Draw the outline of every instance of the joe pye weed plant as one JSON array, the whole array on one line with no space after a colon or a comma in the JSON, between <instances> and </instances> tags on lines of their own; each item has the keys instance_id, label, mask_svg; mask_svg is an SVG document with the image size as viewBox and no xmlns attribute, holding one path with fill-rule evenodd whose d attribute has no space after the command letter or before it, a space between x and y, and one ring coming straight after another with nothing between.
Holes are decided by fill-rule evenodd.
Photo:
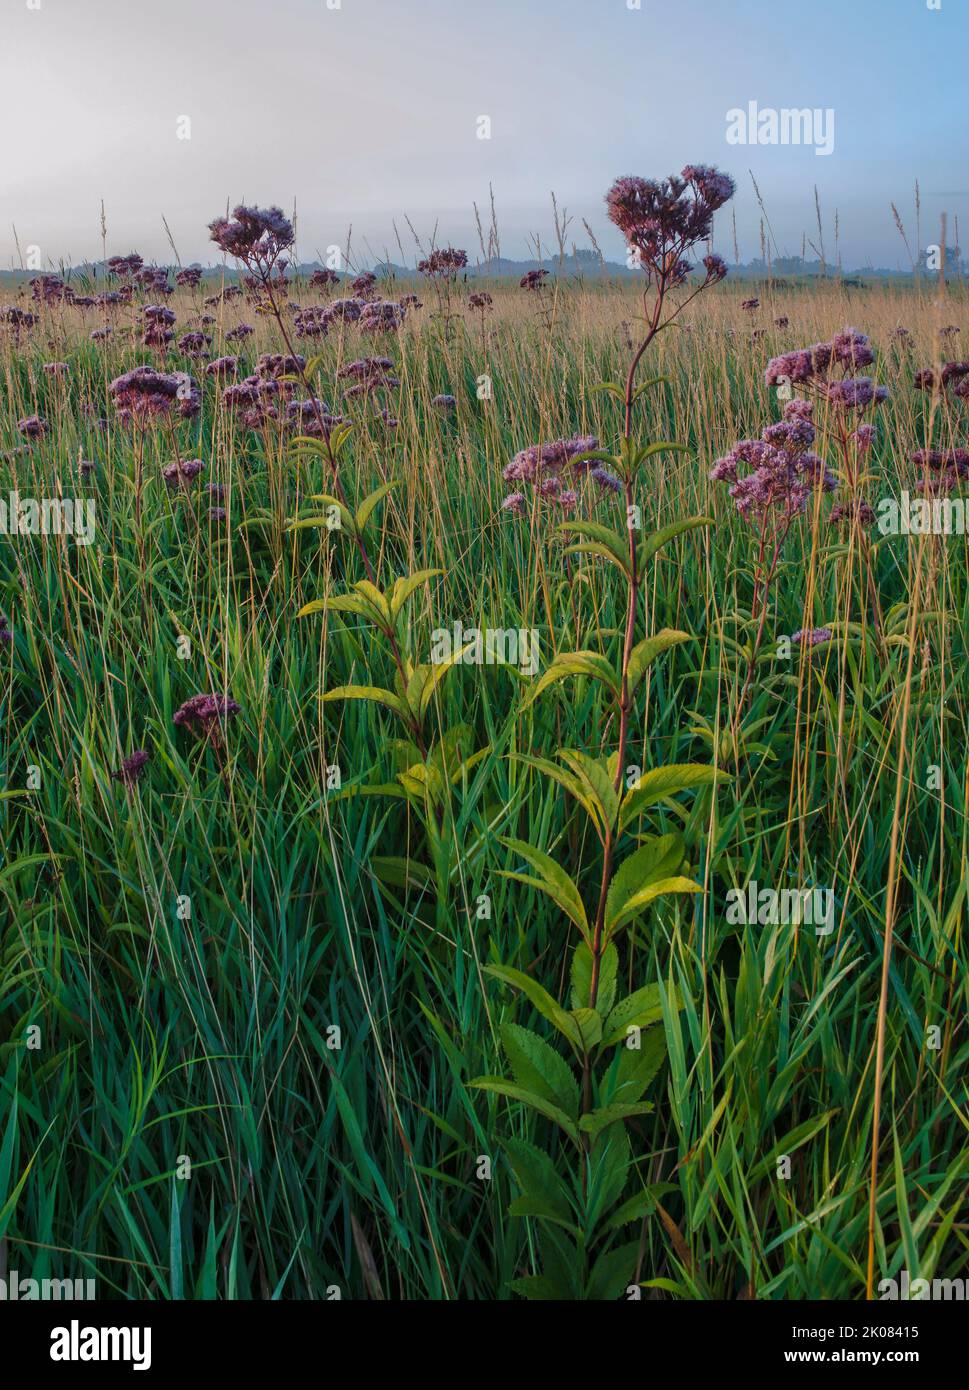
<instances>
[{"instance_id":1,"label":"joe pye weed plant","mask_svg":"<svg viewBox=\"0 0 969 1390\"><path fill-rule=\"evenodd\" d=\"M614 567L626 592L626 617L618 663L602 652L582 650L557 655L525 703L525 708L562 680L581 675L601 685L619 742L612 754L595 756L580 749L559 749L556 762L534 755L518 755L521 761L558 784L580 805L601 847L600 888L588 913L575 879L553 858L527 841L505 837L503 842L531 871L502 870L502 874L547 894L581 937L572 954L569 1010L524 971L507 965L489 967L490 974L521 991L571 1048L573 1066L537 1033L507 1019L500 1030L512 1077L483 1076L473 1084L535 1110L556 1125L570 1143L574 1161L570 1181L559 1176L546 1153L519 1136L504 1141L521 1191L511 1213L536 1220L542 1229L540 1270L515 1279L513 1289L530 1298L614 1299L638 1273L640 1241L622 1239L623 1228L642 1221L654 1205L657 1190L640 1180L638 1190L623 1201L637 1166L631 1141L636 1119L653 1109L642 1097L665 1057L661 1017L680 1004L675 991L652 982L619 997L620 961L617 942L658 898L701 891L691 877L688 846L679 832L659 836L636 830L645 811L679 792L714 784L718 770L698 763L656 767L644 773L625 765L635 699L651 663L690 634L667 628L636 641L640 591L654 556L673 538L709 523L709 517L694 517L641 537L636 486L642 470L656 455L686 447L667 440L643 443L634 430L635 408L660 378L636 386L637 369L651 343L699 293L724 278L726 265L711 253L704 258L704 279L690 286L688 252L711 235L713 214L733 193L733 181L713 168L691 166L662 183L635 178L620 178L607 195L607 206L647 277L643 297L645 333L628 366L625 386L606 381L600 388L622 404L622 433L616 453L594 448L571 458L573 469L594 464L618 481L626 504L626 534L594 521L564 521L561 532L580 538L565 552Z\"/></svg>"}]
</instances>

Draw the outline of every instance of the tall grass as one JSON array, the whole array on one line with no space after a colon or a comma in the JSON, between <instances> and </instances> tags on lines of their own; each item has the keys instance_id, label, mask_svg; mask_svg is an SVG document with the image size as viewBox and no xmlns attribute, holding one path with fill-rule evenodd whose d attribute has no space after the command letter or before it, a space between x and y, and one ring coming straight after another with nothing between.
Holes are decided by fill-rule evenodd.
<instances>
[{"instance_id":1,"label":"tall grass","mask_svg":"<svg viewBox=\"0 0 969 1390\"><path fill-rule=\"evenodd\" d=\"M24 535L0 540L0 602L15 636L0 652L2 866L0 870L0 1269L95 1276L102 1297L499 1299L537 1266L532 1222L506 1214L515 1187L499 1141L511 1111L466 1083L499 1068L497 1028L525 1004L482 972L504 961L566 991L570 929L544 896L498 875L508 858L497 837L519 835L577 865L585 828L562 793L508 755L570 747L604 753L617 742L594 682L579 680L521 712L527 681L509 667L458 667L438 689L431 720L440 732L462 723L482 759L456 785L443 884L427 873L424 832L394 798L346 794L400 771L394 721L371 704L323 704L322 695L386 660L365 626L297 612L361 576L359 554L341 534L288 528L330 484L323 460L295 460L278 435L240 432L205 377L202 417L177 427L178 448L226 488L227 522L212 521L202 489L169 491L159 476L173 443L163 429L146 434L141 522L136 519L135 440L107 406L106 383L149 357L119 317L108 343L90 342L91 313L50 305L38 329L3 344L0 495L94 497L96 543ZM649 828L683 830L705 892L663 902L633 930L623 964L629 987L655 980L684 1000L664 1018L669 1060L653 1088L654 1112L633 1125L636 1175L657 1191L656 1211L641 1225L638 1275L655 1298L864 1298L871 1153L877 1145L875 1277L967 1273L965 1063L968 553L965 536L878 537L874 561L884 640L867 628L850 539L806 518L790 538L741 735L729 718L745 676L738 617L750 603L748 536L725 496L706 477L713 458L778 415L762 378L767 357L858 323L879 348L878 378L891 388L871 463L873 500L916 482L910 450L946 443L955 423L911 387L914 369L939 361L941 325L969 325L964 298L828 284L767 290L754 324L730 285L709 293L691 323L658 339L649 369L670 378L645 404L647 437L682 439L691 453L660 456L640 497L647 529L706 512L716 525L678 538L646 578L647 631L669 625L696 637L654 666L630 736L630 760L644 767L701 759L729 769L733 781L695 801L659 805ZM351 500L399 478L376 514L378 576L441 568L409 604L409 644L424 661L434 627L537 628L545 667L557 650L621 643L625 599L607 566L565 556L549 509L502 515L501 466L523 445L580 431L616 441L620 410L592 385L622 376L637 302L624 286L560 282L540 315L529 296L495 282L491 315L467 314L449 338L425 308L390 344L400 382L393 433L357 404L342 475ZM726 890L752 880L762 885L828 884L837 894L836 931L727 923ZM223 689L242 705L224 756L171 723L183 699ZM320 344L319 392L332 406L338 367L375 348L349 328ZM890 923L881 1122L874 1136L875 1053L886 916ZM826 647L778 660L775 637L824 623L837 635ZM580 513L623 526L617 503L582 483ZM108 775L141 746L153 759L131 791ZM515 1114L521 1133L557 1157L551 1126ZM283 346L264 317L242 359ZM51 427L26 449L15 422L39 411ZM226 332L247 312L220 310L214 357ZM453 417L431 407L439 392L458 398ZM66 380L41 371L51 359L69 363ZM172 302L186 321L196 301L181 293Z\"/></svg>"}]
</instances>

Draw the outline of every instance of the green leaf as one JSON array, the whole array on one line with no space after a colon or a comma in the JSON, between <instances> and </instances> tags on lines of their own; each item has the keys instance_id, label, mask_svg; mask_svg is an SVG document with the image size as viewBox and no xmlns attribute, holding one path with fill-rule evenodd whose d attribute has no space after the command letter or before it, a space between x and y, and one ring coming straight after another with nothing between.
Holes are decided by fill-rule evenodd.
<instances>
[{"instance_id":1,"label":"green leaf","mask_svg":"<svg viewBox=\"0 0 969 1390\"><path fill-rule=\"evenodd\" d=\"M607 932L614 932L634 915L628 912L628 907L633 898L652 884L671 878L682 864L685 852L683 837L676 832L652 840L634 852L614 872L607 894L605 916Z\"/></svg>"},{"instance_id":2,"label":"green leaf","mask_svg":"<svg viewBox=\"0 0 969 1390\"><path fill-rule=\"evenodd\" d=\"M355 525L358 532L362 532L374 510L381 500L388 495L390 491L398 485L397 481L390 481L377 488L374 492L370 493L358 507L355 518Z\"/></svg>"},{"instance_id":3,"label":"green leaf","mask_svg":"<svg viewBox=\"0 0 969 1390\"><path fill-rule=\"evenodd\" d=\"M714 518L706 516L699 516L679 522L650 534L641 541L637 551L637 574L641 582L646 570L647 562L664 546L672 539L686 532L700 527L714 525Z\"/></svg>"},{"instance_id":4,"label":"green leaf","mask_svg":"<svg viewBox=\"0 0 969 1390\"><path fill-rule=\"evenodd\" d=\"M593 958L590 948L585 942L580 942L573 953L571 968L571 998L574 1009L588 1006L591 993ZM609 944L601 954L596 1009L605 1016L611 1008L615 997L619 958L615 946Z\"/></svg>"},{"instance_id":5,"label":"green leaf","mask_svg":"<svg viewBox=\"0 0 969 1390\"><path fill-rule=\"evenodd\" d=\"M589 1231L593 1231L602 1214L609 1210L620 1198L627 1181L632 1159L632 1152L629 1134L625 1126L610 1127L592 1141L589 1153L586 1213L586 1226Z\"/></svg>"},{"instance_id":6,"label":"green leaf","mask_svg":"<svg viewBox=\"0 0 969 1390\"><path fill-rule=\"evenodd\" d=\"M639 462L641 463L661 452L674 452L691 453L690 447L677 441L656 441L644 448L639 457Z\"/></svg>"},{"instance_id":7,"label":"green leaf","mask_svg":"<svg viewBox=\"0 0 969 1390\"><path fill-rule=\"evenodd\" d=\"M571 1290L544 1275L522 1276L511 1281L509 1286L512 1291L531 1301L571 1301L574 1295Z\"/></svg>"},{"instance_id":8,"label":"green leaf","mask_svg":"<svg viewBox=\"0 0 969 1390\"><path fill-rule=\"evenodd\" d=\"M378 625L383 627L387 632L393 628L393 618L388 600L378 587L368 579L357 581L352 587L368 602L379 617Z\"/></svg>"},{"instance_id":9,"label":"green leaf","mask_svg":"<svg viewBox=\"0 0 969 1390\"><path fill-rule=\"evenodd\" d=\"M730 774L705 764L673 764L653 769L641 775L637 786L629 791L624 798L619 812L619 826L620 832L648 807L683 790L712 785L719 780L731 780Z\"/></svg>"},{"instance_id":10,"label":"green leaf","mask_svg":"<svg viewBox=\"0 0 969 1390\"><path fill-rule=\"evenodd\" d=\"M287 531L294 531L304 529L326 529L331 532L345 529L353 536L352 519L349 513L345 507L341 507L341 527L333 527L330 515L315 515L296 518L287 523ZM341 505L337 503L333 505Z\"/></svg>"},{"instance_id":11,"label":"green leaf","mask_svg":"<svg viewBox=\"0 0 969 1390\"><path fill-rule=\"evenodd\" d=\"M564 534L576 534L585 542L593 542L596 548L595 553L603 553L628 575L630 558L630 544L629 537L601 523L582 520L561 522L556 529ZM583 550L586 546L576 545L573 550ZM619 466L616 460L610 459L614 466Z\"/></svg>"},{"instance_id":12,"label":"green leaf","mask_svg":"<svg viewBox=\"0 0 969 1390\"><path fill-rule=\"evenodd\" d=\"M647 669L657 657L674 646L693 639L689 633L664 628L656 634L641 641L632 648L627 671L628 689L630 695L635 691Z\"/></svg>"},{"instance_id":13,"label":"green leaf","mask_svg":"<svg viewBox=\"0 0 969 1390\"><path fill-rule=\"evenodd\" d=\"M660 987L654 983L636 990L614 1006L605 1021L603 1043L607 1046L626 1040L630 1027L647 1028L661 1019Z\"/></svg>"},{"instance_id":14,"label":"green leaf","mask_svg":"<svg viewBox=\"0 0 969 1390\"><path fill-rule=\"evenodd\" d=\"M384 705L392 710L408 724L412 723L411 713L401 698L388 690L379 687L353 685L338 687L325 693L322 698L324 702L339 700L367 700Z\"/></svg>"},{"instance_id":15,"label":"green leaf","mask_svg":"<svg viewBox=\"0 0 969 1390\"><path fill-rule=\"evenodd\" d=\"M526 754L510 754L513 760L524 763L547 776L568 791L580 804L586 812L600 841L604 841L604 829L599 809L578 779L569 772L546 759Z\"/></svg>"},{"instance_id":16,"label":"green leaf","mask_svg":"<svg viewBox=\"0 0 969 1390\"><path fill-rule=\"evenodd\" d=\"M609 1231L617 1230L623 1226L643 1219L654 1210L656 1198L676 1189L674 1185L669 1183L657 1183L649 1186L624 1202L606 1222L604 1230Z\"/></svg>"},{"instance_id":17,"label":"green leaf","mask_svg":"<svg viewBox=\"0 0 969 1390\"><path fill-rule=\"evenodd\" d=\"M671 384L671 379L665 376L656 376L645 381L634 391L632 399L635 403L641 396L658 384Z\"/></svg>"},{"instance_id":18,"label":"green leaf","mask_svg":"<svg viewBox=\"0 0 969 1390\"><path fill-rule=\"evenodd\" d=\"M543 1096L557 1106L573 1121L579 1116L579 1086L569 1065L547 1042L534 1032L514 1023L506 1022L500 1027L502 1044L511 1066L516 1083L525 1089Z\"/></svg>"},{"instance_id":19,"label":"green leaf","mask_svg":"<svg viewBox=\"0 0 969 1390\"><path fill-rule=\"evenodd\" d=\"M533 1199L542 1199L548 1204L561 1222L571 1222L574 1218L567 1189L557 1171L550 1155L545 1151L522 1139L515 1137L503 1141L514 1175L523 1193Z\"/></svg>"},{"instance_id":20,"label":"green leaf","mask_svg":"<svg viewBox=\"0 0 969 1390\"><path fill-rule=\"evenodd\" d=\"M608 927L610 934L619 930L644 911L657 897L703 893L702 887L686 877L677 875L650 884L644 887L626 901L619 916Z\"/></svg>"},{"instance_id":21,"label":"green leaf","mask_svg":"<svg viewBox=\"0 0 969 1390\"><path fill-rule=\"evenodd\" d=\"M573 468L581 464L594 461L609 464L615 467L619 466L618 458L604 450L588 450L576 455L569 460L568 467Z\"/></svg>"},{"instance_id":22,"label":"green leaf","mask_svg":"<svg viewBox=\"0 0 969 1390\"><path fill-rule=\"evenodd\" d=\"M590 1007L580 1007L571 1011L571 1016L575 1022L580 1038L582 1052L587 1053L601 1041L603 1028L601 1016L597 1010Z\"/></svg>"},{"instance_id":23,"label":"green leaf","mask_svg":"<svg viewBox=\"0 0 969 1390\"><path fill-rule=\"evenodd\" d=\"M508 1211L509 1216L524 1218L533 1218L554 1222L577 1237L581 1234L574 1222L562 1217L547 1198L540 1196L523 1196L515 1199L509 1204Z\"/></svg>"},{"instance_id":24,"label":"green leaf","mask_svg":"<svg viewBox=\"0 0 969 1390\"><path fill-rule=\"evenodd\" d=\"M381 883L406 890L427 890L434 884L434 874L429 867L411 858L388 856L375 856L369 859L367 867Z\"/></svg>"},{"instance_id":25,"label":"green leaf","mask_svg":"<svg viewBox=\"0 0 969 1390\"><path fill-rule=\"evenodd\" d=\"M438 684L453 666L462 662L464 655L474 644L470 643L456 650L444 661L417 668L424 675L419 685L419 693L415 708L418 717L422 722ZM408 693L410 698L410 688Z\"/></svg>"},{"instance_id":26,"label":"green leaf","mask_svg":"<svg viewBox=\"0 0 969 1390\"><path fill-rule=\"evenodd\" d=\"M536 1110L561 1128L576 1145L580 1148L580 1139L576 1126L562 1110L542 1096L527 1090L500 1077L484 1076L472 1080L469 1084L473 1087L491 1092L519 1102Z\"/></svg>"},{"instance_id":27,"label":"green leaf","mask_svg":"<svg viewBox=\"0 0 969 1390\"><path fill-rule=\"evenodd\" d=\"M603 1301L616 1300L629 1287L634 1275L639 1254L639 1240L627 1243L605 1252L598 1258L590 1275L586 1291L586 1299L592 1301Z\"/></svg>"},{"instance_id":28,"label":"green leaf","mask_svg":"<svg viewBox=\"0 0 969 1390\"><path fill-rule=\"evenodd\" d=\"M610 1070L604 1093L609 1104L624 1104L638 1101L662 1065L667 1055L666 1038L662 1028L653 1025L639 1035L639 1047L622 1046L618 1048L615 1061Z\"/></svg>"},{"instance_id":29,"label":"green leaf","mask_svg":"<svg viewBox=\"0 0 969 1390\"><path fill-rule=\"evenodd\" d=\"M619 798L614 785L614 768L610 762L605 763L578 750L565 749L558 752L557 756L571 767L599 812L604 828L611 830L616 822L619 806Z\"/></svg>"},{"instance_id":30,"label":"green leaf","mask_svg":"<svg viewBox=\"0 0 969 1390\"><path fill-rule=\"evenodd\" d=\"M593 1137L597 1137L609 1125L651 1112L654 1108L650 1102L632 1102L628 1103L613 1103L585 1113L579 1121L579 1126L582 1131Z\"/></svg>"},{"instance_id":31,"label":"green leaf","mask_svg":"<svg viewBox=\"0 0 969 1390\"><path fill-rule=\"evenodd\" d=\"M580 1037L574 1020L539 983L523 972L509 966L494 965L485 967L485 973L521 990L537 1010L545 1017L575 1046L580 1045Z\"/></svg>"},{"instance_id":32,"label":"green leaf","mask_svg":"<svg viewBox=\"0 0 969 1390\"><path fill-rule=\"evenodd\" d=\"M390 607L391 615L396 618L407 599L426 581L443 573L441 569L433 568L419 571L409 576L396 578L390 600Z\"/></svg>"},{"instance_id":33,"label":"green leaf","mask_svg":"<svg viewBox=\"0 0 969 1390\"><path fill-rule=\"evenodd\" d=\"M587 650L557 655L533 688L531 693L522 706L523 710L528 708L544 690L554 683L573 675L585 675L603 682L614 698L618 700L620 692L617 676L611 664L599 653Z\"/></svg>"},{"instance_id":34,"label":"green leaf","mask_svg":"<svg viewBox=\"0 0 969 1390\"><path fill-rule=\"evenodd\" d=\"M523 841L500 837L500 842L524 859L536 870L541 878L536 878L506 871L500 871L502 876L515 879L535 887L546 893L575 924L586 940L590 936L588 923L584 907L576 885L566 872L549 856Z\"/></svg>"}]
</instances>

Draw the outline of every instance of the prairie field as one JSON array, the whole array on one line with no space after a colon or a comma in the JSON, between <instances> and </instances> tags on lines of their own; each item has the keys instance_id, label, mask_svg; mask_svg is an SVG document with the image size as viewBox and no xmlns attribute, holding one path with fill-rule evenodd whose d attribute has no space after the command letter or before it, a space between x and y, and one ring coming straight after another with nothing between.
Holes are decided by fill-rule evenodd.
<instances>
[{"instance_id":1,"label":"prairie field","mask_svg":"<svg viewBox=\"0 0 969 1390\"><path fill-rule=\"evenodd\" d=\"M528 289L446 272L377 286L384 301L419 299L379 334L333 315L320 335L298 330L346 291L292 278L226 299L217 274L165 296L174 336L144 339L152 288L98 303L113 281L7 296L0 334L0 496L7 518L0 563L0 1265L93 1278L106 1299L865 1299L886 1279L969 1275L966 918L969 581L966 530L891 532L858 514L926 483L918 450L959 458L969 444L967 399L915 380L969 350L969 298L958 282L763 281L670 287L666 305L684 305L634 362L653 301L634 280L558 275ZM765 384L768 363L852 328L871 341L869 375L888 395L858 413L875 435L849 439L837 395L815 397L811 433L830 480L769 525L709 472L740 441L758 440L802 391ZM12 521L22 499L72 499L92 534L36 534ZM144 364L179 385L168 407L137 408L114 383ZM273 386L246 417L225 391L258 379ZM565 440L567 463L534 458L502 477L522 451Z\"/></svg>"}]
</instances>

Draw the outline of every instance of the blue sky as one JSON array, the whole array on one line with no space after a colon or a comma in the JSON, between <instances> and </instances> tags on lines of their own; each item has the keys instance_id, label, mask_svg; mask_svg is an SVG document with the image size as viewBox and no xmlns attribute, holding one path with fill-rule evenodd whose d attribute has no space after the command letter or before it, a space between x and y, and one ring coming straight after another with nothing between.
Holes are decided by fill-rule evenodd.
<instances>
[{"instance_id":1,"label":"blue sky","mask_svg":"<svg viewBox=\"0 0 969 1390\"><path fill-rule=\"evenodd\" d=\"M963 0L829 0L641 0L501 0L338 0L209 0L3 0L0 10L0 110L6 135L0 185L0 265L15 263L14 224L22 247L37 246L44 261L100 255L100 200L106 204L109 254L134 249L165 262L173 259L161 219L167 218L183 262L210 258L204 225L230 202L245 200L297 208L302 256L344 241L351 221L356 252L400 259L391 219L396 219L409 260L415 248L402 218L407 213L420 234L476 249L472 202L484 207L493 184L505 255L524 256L529 234L552 242L551 189L572 214L575 241L586 244L581 218L587 218L609 254L621 256L620 241L605 219L601 197L618 174L661 175L690 162L717 163L736 177L738 238L745 260L759 251L759 213L749 171L760 186L780 254L800 252L803 232L815 238L814 185L818 186L829 258L837 208L845 266L907 264L888 206L896 201L914 243L913 187L921 182L924 244L938 240L939 213L969 222L969 129L965 109L969 11ZM827 158L808 146L727 144L727 112L752 101L762 108L833 109L834 150ZM731 254L730 214L717 227L718 250ZM477 119L490 117L491 139L477 139ZM191 139L177 139L181 116L191 119Z\"/></svg>"}]
</instances>

